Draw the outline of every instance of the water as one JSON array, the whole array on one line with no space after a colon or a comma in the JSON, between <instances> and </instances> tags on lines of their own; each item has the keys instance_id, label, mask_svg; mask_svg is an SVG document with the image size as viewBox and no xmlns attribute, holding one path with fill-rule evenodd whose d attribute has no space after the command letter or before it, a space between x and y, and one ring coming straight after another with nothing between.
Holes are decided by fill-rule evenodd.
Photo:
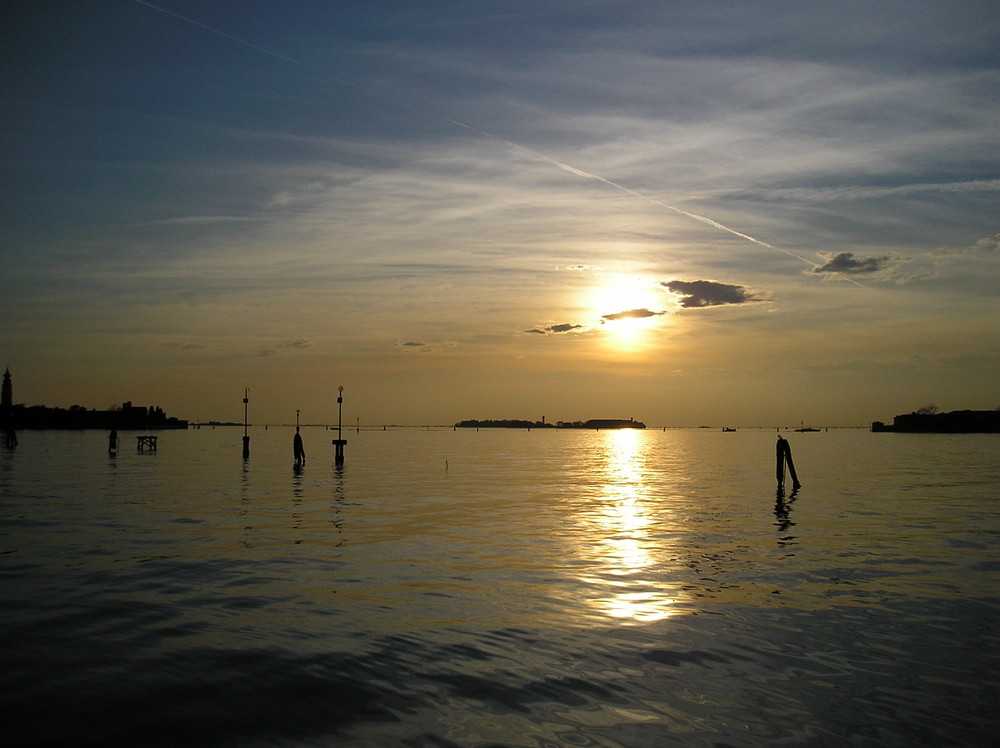
<instances>
[{"instance_id":1,"label":"water","mask_svg":"<svg viewBox=\"0 0 1000 748\"><path fill-rule=\"evenodd\" d=\"M333 467L332 432L305 427L306 467L292 469L292 428L254 429L249 462L241 460L241 428L161 433L156 453L137 453L127 432L117 458L106 456L106 433L21 431L18 450L0 453L0 710L5 745L498 746L993 745L1000 699L1000 436L872 434L861 430L787 434L803 486L793 497L775 494L773 431L349 431L345 467Z\"/></svg>"}]
</instances>

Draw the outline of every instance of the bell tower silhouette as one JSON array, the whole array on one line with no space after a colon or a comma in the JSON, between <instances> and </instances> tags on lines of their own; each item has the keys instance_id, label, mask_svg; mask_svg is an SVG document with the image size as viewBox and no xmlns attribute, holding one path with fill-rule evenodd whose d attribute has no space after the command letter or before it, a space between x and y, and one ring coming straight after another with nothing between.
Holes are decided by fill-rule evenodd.
<instances>
[{"instance_id":1,"label":"bell tower silhouette","mask_svg":"<svg viewBox=\"0 0 1000 748\"><path fill-rule=\"evenodd\" d=\"M8 412L13 409L12 386L11 375L8 367L5 371L3 378L2 389L2 396L0 396L0 412Z\"/></svg>"}]
</instances>

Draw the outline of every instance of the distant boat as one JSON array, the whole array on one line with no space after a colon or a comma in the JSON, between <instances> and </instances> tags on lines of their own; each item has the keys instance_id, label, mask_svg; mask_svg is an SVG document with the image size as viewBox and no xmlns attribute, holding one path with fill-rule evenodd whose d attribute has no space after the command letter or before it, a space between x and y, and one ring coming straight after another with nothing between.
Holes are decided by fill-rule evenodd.
<instances>
[{"instance_id":1,"label":"distant boat","mask_svg":"<svg viewBox=\"0 0 1000 748\"><path fill-rule=\"evenodd\" d=\"M737 429L735 428L723 427L722 430L724 432L736 432Z\"/></svg>"},{"instance_id":2,"label":"distant boat","mask_svg":"<svg viewBox=\"0 0 1000 748\"><path fill-rule=\"evenodd\" d=\"M808 427L803 427L793 430L796 432L818 432L822 430L818 428Z\"/></svg>"}]
</instances>

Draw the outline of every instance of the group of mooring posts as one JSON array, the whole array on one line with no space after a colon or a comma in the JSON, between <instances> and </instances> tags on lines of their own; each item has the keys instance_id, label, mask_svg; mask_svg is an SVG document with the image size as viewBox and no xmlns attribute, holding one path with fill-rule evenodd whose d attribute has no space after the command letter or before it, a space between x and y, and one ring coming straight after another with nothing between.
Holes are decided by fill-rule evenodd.
<instances>
[{"instance_id":1,"label":"group of mooring posts","mask_svg":"<svg viewBox=\"0 0 1000 748\"><path fill-rule=\"evenodd\" d=\"M343 386L338 386L338 423L337 432L339 437L331 442L335 447L335 464L339 466L344 464L344 447L348 441L342 438L342 424ZM300 432L300 411L296 409L296 430L293 439L293 454L295 467L301 467L305 462L305 454L303 442ZM249 459L250 453L250 437L248 433L248 413L249 391L246 387L243 400L244 408L244 434L242 440L242 453L243 459Z\"/></svg>"},{"instance_id":2,"label":"group of mooring posts","mask_svg":"<svg viewBox=\"0 0 1000 748\"><path fill-rule=\"evenodd\" d=\"M801 485L797 477L790 448L788 441L779 434L776 444L776 476L778 489L783 490L785 480L786 464L792 480L792 485L793 491L798 489Z\"/></svg>"}]
</instances>

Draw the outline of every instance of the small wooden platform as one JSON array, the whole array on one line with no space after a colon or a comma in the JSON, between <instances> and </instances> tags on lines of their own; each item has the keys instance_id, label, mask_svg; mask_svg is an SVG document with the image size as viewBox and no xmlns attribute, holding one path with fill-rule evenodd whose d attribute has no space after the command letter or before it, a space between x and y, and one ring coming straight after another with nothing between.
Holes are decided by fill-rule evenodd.
<instances>
[{"instance_id":1,"label":"small wooden platform","mask_svg":"<svg viewBox=\"0 0 1000 748\"><path fill-rule=\"evenodd\" d=\"M144 436L137 436L137 449L141 452L147 448L151 451L156 451L157 447L157 436L142 435Z\"/></svg>"}]
</instances>

